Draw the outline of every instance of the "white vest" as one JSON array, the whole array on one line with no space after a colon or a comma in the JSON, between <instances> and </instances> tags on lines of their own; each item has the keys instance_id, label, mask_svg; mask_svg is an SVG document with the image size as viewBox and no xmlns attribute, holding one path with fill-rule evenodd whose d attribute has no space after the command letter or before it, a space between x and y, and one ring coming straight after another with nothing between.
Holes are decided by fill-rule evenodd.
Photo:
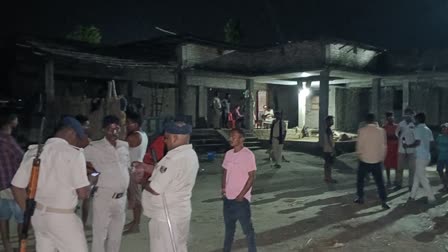
<instances>
[{"instance_id":1,"label":"white vest","mask_svg":"<svg viewBox=\"0 0 448 252\"><path fill-rule=\"evenodd\" d=\"M141 143L139 146L135 147L129 147L130 161L132 162L137 161L142 162L147 149L148 143L148 138L146 134L146 133L139 131L136 132L139 133L141 137Z\"/></svg>"}]
</instances>

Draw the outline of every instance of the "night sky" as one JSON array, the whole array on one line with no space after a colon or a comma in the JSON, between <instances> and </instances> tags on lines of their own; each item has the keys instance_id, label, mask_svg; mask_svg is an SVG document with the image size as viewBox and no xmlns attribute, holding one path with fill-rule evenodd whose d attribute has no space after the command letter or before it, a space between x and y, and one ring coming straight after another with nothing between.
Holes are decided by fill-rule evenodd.
<instances>
[{"instance_id":1,"label":"night sky","mask_svg":"<svg viewBox=\"0 0 448 252\"><path fill-rule=\"evenodd\" d=\"M229 18L240 19L243 35L243 43L251 45L264 45L291 40L310 39L321 36L334 37L363 42L387 48L440 47L448 47L448 1L444 0L314 0L190 0L175 1L171 0L158 1L150 0L111 0L105 1L93 0L89 1L81 0L40 0L17 6L13 26L7 25L14 32L55 37L63 36L79 24L94 25L101 29L104 43L116 43L146 39L164 35L153 28L157 26L180 33L188 33L215 40L223 40L223 26Z\"/></svg>"}]
</instances>

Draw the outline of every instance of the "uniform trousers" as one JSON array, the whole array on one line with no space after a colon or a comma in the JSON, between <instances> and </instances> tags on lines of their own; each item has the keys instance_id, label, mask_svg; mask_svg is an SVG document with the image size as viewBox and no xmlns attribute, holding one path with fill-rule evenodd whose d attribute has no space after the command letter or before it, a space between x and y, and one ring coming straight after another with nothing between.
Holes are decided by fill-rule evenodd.
<instances>
[{"instance_id":1,"label":"uniform trousers","mask_svg":"<svg viewBox=\"0 0 448 252\"><path fill-rule=\"evenodd\" d=\"M112 198L113 193L99 190L94 196L93 202L92 231L93 237L92 248L92 252L119 252L121 243L122 235L126 217L126 196L116 199Z\"/></svg>"},{"instance_id":2,"label":"uniform trousers","mask_svg":"<svg viewBox=\"0 0 448 252\"><path fill-rule=\"evenodd\" d=\"M277 137L273 137L272 142L272 152L273 158L275 162L275 164L279 164L281 160L283 148L284 145L279 143L279 141Z\"/></svg>"},{"instance_id":3,"label":"uniform trousers","mask_svg":"<svg viewBox=\"0 0 448 252\"><path fill-rule=\"evenodd\" d=\"M417 157L416 162L415 168L415 173L413 183L410 197L414 199L415 199L416 195L417 195L417 191L419 188L419 184L421 184L429 201L434 201L435 199L434 193L433 193L427 177L426 176L426 168L430 161L431 160L418 159Z\"/></svg>"},{"instance_id":4,"label":"uniform trousers","mask_svg":"<svg viewBox=\"0 0 448 252\"><path fill-rule=\"evenodd\" d=\"M149 221L150 250L152 252L174 252L173 248L171 238L168 222L164 220L154 219L154 218ZM176 248L177 252L188 252L187 245L189 232L190 222L190 218L187 219L171 219L171 224L174 236L174 241Z\"/></svg>"},{"instance_id":5,"label":"uniform trousers","mask_svg":"<svg viewBox=\"0 0 448 252\"><path fill-rule=\"evenodd\" d=\"M36 248L37 252L87 252L88 249L82 222L78 216L74 213L57 213L47 212L37 209L36 209L32 218L32 223L36 240Z\"/></svg>"},{"instance_id":6,"label":"uniform trousers","mask_svg":"<svg viewBox=\"0 0 448 252\"><path fill-rule=\"evenodd\" d=\"M410 187L412 186L414 178L414 175L416 163L416 158L415 153L411 153L407 154L403 153L399 153L398 156L398 167L396 173L396 184L400 186L402 186L403 174L404 169L406 168L409 170L408 185Z\"/></svg>"}]
</instances>

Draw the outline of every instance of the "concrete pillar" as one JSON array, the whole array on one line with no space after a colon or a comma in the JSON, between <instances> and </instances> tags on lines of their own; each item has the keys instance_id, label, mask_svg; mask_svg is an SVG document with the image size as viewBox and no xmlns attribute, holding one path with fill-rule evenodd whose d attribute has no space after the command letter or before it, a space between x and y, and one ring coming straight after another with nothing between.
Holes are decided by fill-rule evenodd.
<instances>
[{"instance_id":1,"label":"concrete pillar","mask_svg":"<svg viewBox=\"0 0 448 252\"><path fill-rule=\"evenodd\" d=\"M254 80L248 79L246 81L246 90L248 93L248 97L245 98L245 108L246 106L245 115L245 121L246 127L249 131L253 131L254 127L254 121L255 101L255 97Z\"/></svg>"},{"instance_id":2,"label":"concrete pillar","mask_svg":"<svg viewBox=\"0 0 448 252\"><path fill-rule=\"evenodd\" d=\"M175 75L177 89L176 96L176 114L181 115L187 115L186 98L188 95L188 89L186 75L183 70L184 66L183 65L184 60L183 53L183 47L184 46L180 45L176 48L177 62L178 66L176 72L176 77Z\"/></svg>"},{"instance_id":3,"label":"concrete pillar","mask_svg":"<svg viewBox=\"0 0 448 252\"><path fill-rule=\"evenodd\" d=\"M402 112L404 115L404 110L408 107L409 107L410 88L409 81L405 81L402 85Z\"/></svg>"},{"instance_id":4,"label":"concrete pillar","mask_svg":"<svg viewBox=\"0 0 448 252\"><path fill-rule=\"evenodd\" d=\"M304 82L299 80L297 84L298 86L298 127L301 128L305 125L306 114L306 110L307 96L304 95L303 91L306 86Z\"/></svg>"},{"instance_id":5,"label":"concrete pillar","mask_svg":"<svg viewBox=\"0 0 448 252\"><path fill-rule=\"evenodd\" d=\"M319 98L319 141L322 145L323 143L323 136L324 138L326 128L325 119L328 115L329 101L329 81L330 73L329 69L324 69L326 70L321 71L320 76Z\"/></svg>"},{"instance_id":6,"label":"concrete pillar","mask_svg":"<svg viewBox=\"0 0 448 252\"><path fill-rule=\"evenodd\" d=\"M336 115L336 105L337 107L336 100L336 87L334 86L330 86L329 89L329 112L328 110L329 115L331 115L335 117L339 115ZM338 120L334 120L334 128L338 129L337 121Z\"/></svg>"},{"instance_id":7,"label":"concrete pillar","mask_svg":"<svg viewBox=\"0 0 448 252\"><path fill-rule=\"evenodd\" d=\"M370 112L375 114L377 120L381 119L380 118L380 107L381 87L381 80L380 78L376 78L372 80L371 98L370 111Z\"/></svg>"}]
</instances>

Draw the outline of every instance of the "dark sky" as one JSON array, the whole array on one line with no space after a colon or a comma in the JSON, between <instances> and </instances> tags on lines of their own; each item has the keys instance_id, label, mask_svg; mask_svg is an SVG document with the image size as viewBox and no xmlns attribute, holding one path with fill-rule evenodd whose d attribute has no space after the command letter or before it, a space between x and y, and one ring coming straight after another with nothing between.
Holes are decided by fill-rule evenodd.
<instances>
[{"instance_id":1,"label":"dark sky","mask_svg":"<svg viewBox=\"0 0 448 252\"><path fill-rule=\"evenodd\" d=\"M106 1L92 0L39 0L18 6L14 19L13 31L38 34L52 37L63 36L79 24L94 25L101 29L104 43L114 43L151 38L162 34L154 29L154 25L181 33L189 33L216 40L222 40L224 23L230 18L236 18L240 20L244 37L244 43L253 45L270 44L281 41L316 38L322 35L360 41L388 48L433 47L448 47L448 0L440 0L302 0L184 0L180 1L166 0L162 1L148 0L110 0Z\"/></svg>"}]
</instances>

